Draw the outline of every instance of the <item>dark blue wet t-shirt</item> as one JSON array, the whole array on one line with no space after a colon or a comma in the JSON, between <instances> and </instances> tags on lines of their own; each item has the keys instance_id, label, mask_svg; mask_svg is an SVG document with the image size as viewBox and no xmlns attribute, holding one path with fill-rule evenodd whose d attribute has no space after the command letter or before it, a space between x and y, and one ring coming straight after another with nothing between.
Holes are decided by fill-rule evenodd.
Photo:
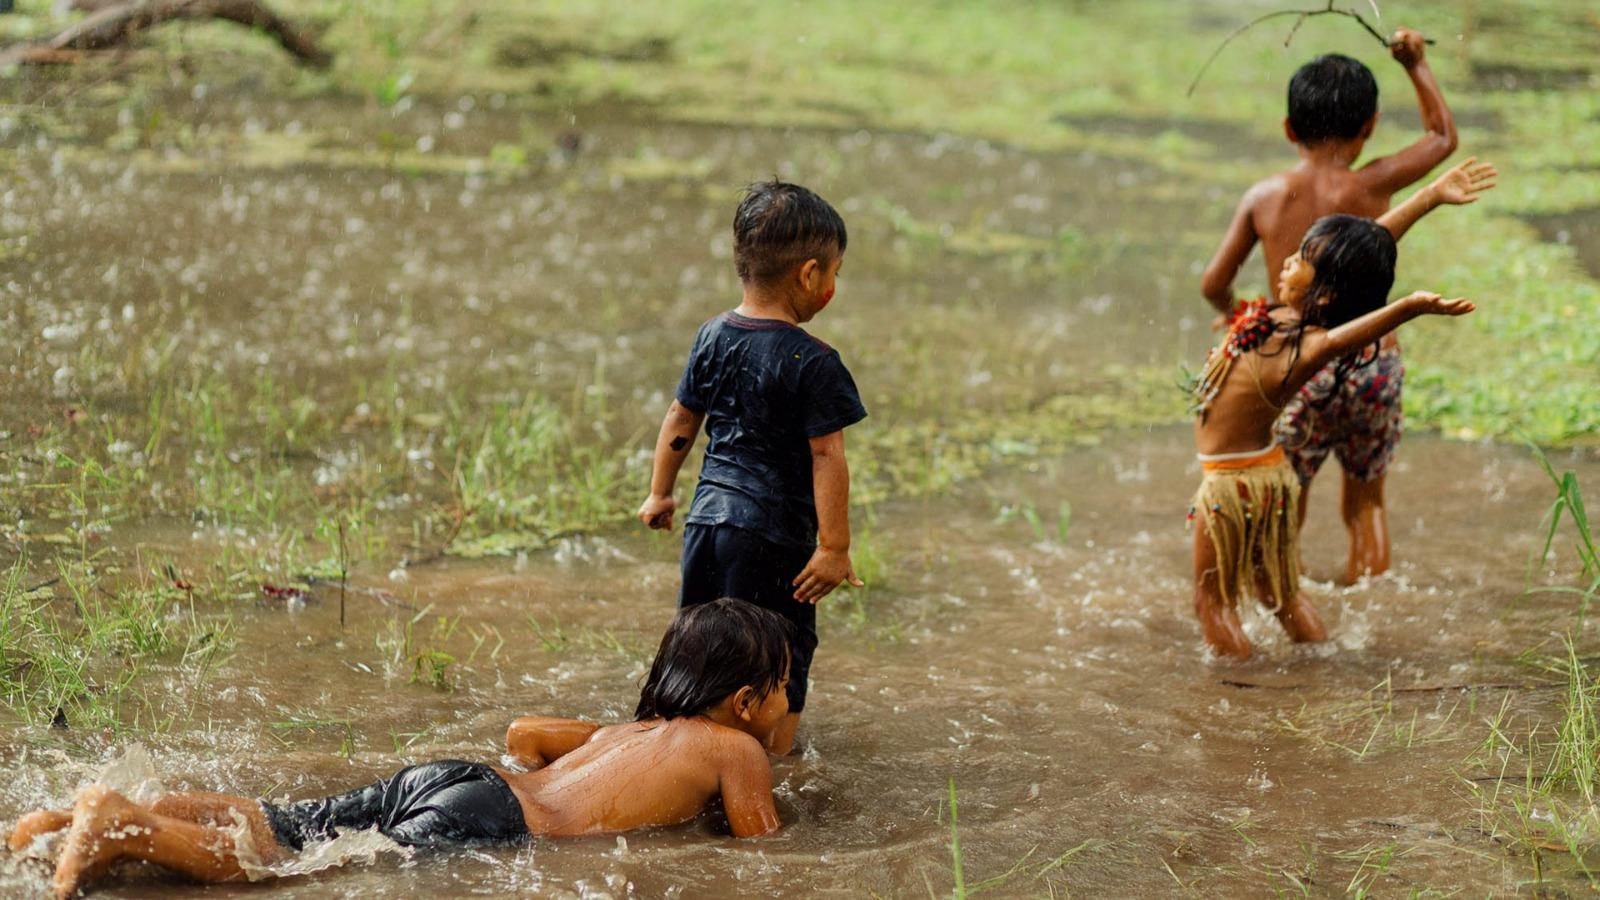
<instances>
[{"instance_id":1,"label":"dark blue wet t-shirt","mask_svg":"<svg viewBox=\"0 0 1600 900\"><path fill-rule=\"evenodd\" d=\"M705 525L727 524L751 530L776 543L812 547L817 533L809 439L826 435L862 420L866 414L855 385L836 351L793 324L777 320L748 318L730 311L707 322L699 331L676 394L680 405L704 415L709 443L687 523Z\"/></svg>"}]
</instances>

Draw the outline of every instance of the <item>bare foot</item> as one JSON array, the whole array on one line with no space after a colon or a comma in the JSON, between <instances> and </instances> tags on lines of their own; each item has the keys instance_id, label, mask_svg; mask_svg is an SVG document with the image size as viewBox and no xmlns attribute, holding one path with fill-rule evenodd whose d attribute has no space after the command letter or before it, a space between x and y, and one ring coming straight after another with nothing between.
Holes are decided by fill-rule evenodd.
<instances>
[{"instance_id":1,"label":"bare foot","mask_svg":"<svg viewBox=\"0 0 1600 900\"><path fill-rule=\"evenodd\" d=\"M21 853L32 845L35 839L42 835L59 831L68 827L72 821L72 814L68 811L46 810L38 810L20 817L7 840L8 848L14 853Z\"/></svg>"},{"instance_id":2,"label":"bare foot","mask_svg":"<svg viewBox=\"0 0 1600 900\"><path fill-rule=\"evenodd\" d=\"M1236 611L1233 607L1205 602L1198 598L1195 607L1204 640L1217 655L1243 660L1251 657L1252 648L1244 633Z\"/></svg>"},{"instance_id":3,"label":"bare foot","mask_svg":"<svg viewBox=\"0 0 1600 900\"><path fill-rule=\"evenodd\" d=\"M89 882L104 874L121 856L124 844L134 832L141 830L131 819L141 810L109 787L96 784L81 789L73 812L72 823L64 841L53 881L53 889L58 900L65 900L73 896Z\"/></svg>"},{"instance_id":4,"label":"bare foot","mask_svg":"<svg viewBox=\"0 0 1600 900\"><path fill-rule=\"evenodd\" d=\"M1276 614L1278 619L1292 641L1298 643L1327 641L1326 629L1317 611L1300 593L1296 592Z\"/></svg>"}]
</instances>

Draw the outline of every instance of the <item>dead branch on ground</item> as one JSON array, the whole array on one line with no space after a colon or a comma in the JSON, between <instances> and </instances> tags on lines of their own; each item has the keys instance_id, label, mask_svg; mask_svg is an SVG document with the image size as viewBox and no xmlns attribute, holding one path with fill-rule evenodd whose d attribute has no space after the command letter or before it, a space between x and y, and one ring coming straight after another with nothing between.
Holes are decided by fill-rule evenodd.
<instances>
[{"instance_id":1,"label":"dead branch on ground","mask_svg":"<svg viewBox=\"0 0 1600 900\"><path fill-rule=\"evenodd\" d=\"M333 58L309 36L256 0L130 0L116 5L106 5L54 37L42 42L10 48L0 53L0 65L61 63L74 62L84 53L121 46L138 32L172 21L185 20L219 20L230 21L261 32L273 38L288 52L304 64L317 68L326 68Z\"/></svg>"}]
</instances>

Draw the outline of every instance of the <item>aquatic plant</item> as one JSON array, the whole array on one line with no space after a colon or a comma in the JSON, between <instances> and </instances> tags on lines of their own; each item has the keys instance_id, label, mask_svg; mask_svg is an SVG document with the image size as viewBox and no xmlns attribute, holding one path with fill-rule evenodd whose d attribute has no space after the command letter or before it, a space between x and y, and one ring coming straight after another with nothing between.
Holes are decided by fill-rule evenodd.
<instances>
[{"instance_id":1,"label":"aquatic plant","mask_svg":"<svg viewBox=\"0 0 1600 900\"><path fill-rule=\"evenodd\" d=\"M406 671L410 684L424 684L441 691L452 691L455 686L451 668L458 665L458 658L444 648L461 625L460 617L433 615L433 605L429 604L409 616L396 616L389 619L385 630L374 635L374 644L382 656L391 675ZM419 635L417 626L424 621L429 621L427 635ZM475 638L474 654L482 642L482 638Z\"/></svg>"},{"instance_id":2,"label":"aquatic plant","mask_svg":"<svg viewBox=\"0 0 1600 900\"><path fill-rule=\"evenodd\" d=\"M1001 524L1020 517L1030 528L1036 542L1042 543L1051 540L1059 544L1064 544L1071 519L1072 505L1070 501L1062 500L1058 505L1056 519L1053 527L1048 529L1034 502L1028 499L1014 505L1001 505L994 521Z\"/></svg>"},{"instance_id":3,"label":"aquatic plant","mask_svg":"<svg viewBox=\"0 0 1600 900\"><path fill-rule=\"evenodd\" d=\"M1552 593L1577 595L1578 599L1576 631L1581 632L1591 604L1600 594L1600 554L1586 512L1576 473L1569 470L1558 475L1542 450L1534 445L1533 452L1540 465L1556 487L1557 495L1545 517L1547 524L1542 547L1535 562L1530 561L1529 580L1535 564L1544 564L1549 558L1564 515L1570 520L1575 533L1574 550L1581 565L1578 578L1588 581L1586 586L1560 586L1528 587L1528 593Z\"/></svg>"},{"instance_id":4,"label":"aquatic plant","mask_svg":"<svg viewBox=\"0 0 1600 900\"><path fill-rule=\"evenodd\" d=\"M1277 725L1284 730L1307 739L1315 744L1339 750L1363 761L1372 755L1411 750L1420 746L1453 742L1461 736L1456 717L1465 703L1470 708L1476 702L1477 688L1472 685L1412 688L1397 696L1390 674L1357 699L1313 706L1306 703L1296 714L1279 716ZM1434 698L1437 693L1466 693L1465 698L1453 701L1442 712ZM1418 701L1427 702L1431 707L1425 713Z\"/></svg>"},{"instance_id":5,"label":"aquatic plant","mask_svg":"<svg viewBox=\"0 0 1600 900\"><path fill-rule=\"evenodd\" d=\"M1509 834L1532 867L1535 884L1545 884L1551 867L1573 867L1593 887L1600 887L1600 875L1587 862L1600 847L1600 699L1600 681L1592 672L1596 657L1578 650L1589 608L1600 585L1600 563L1575 472L1556 473L1545 454L1536 447L1532 451L1555 488L1556 496L1541 526L1542 546L1530 563L1529 581L1534 566L1547 562L1563 516L1571 521L1581 586L1528 587L1527 592L1578 596L1575 624L1561 637L1563 653L1550 658L1533 651L1525 654L1527 664L1556 678L1561 692L1557 715L1552 720L1538 714L1515 716L1510 696L1486 722L1487 735L1467 761L1488 774L1462 777L1477 805L1480 821L1491 834Z\"/></svg>"},{"instance_id":6,"label":"aquatic plant","mask_svg":"<svg viewBox=\"0 0 1600 900\"><path fill-rule=\"evenodd\" d=\"M952 896L958 900L964 900L967 896L963 868L963 862L959 839L957 794L955 780L952 775L948 783L948 807L950 819L950 842L949 846L952 860L952 872L954 880L954 888Z\"/></svg>"},{"instance_id":7,"label":"aquatic plant","mask_svg":"<svg viewBox=\"0 0 1600 900\"><path fill-rule=\"evenodd\" d=\"M64 728L119 727L130 719L154 724L136 691L143 670L161 661L175 662L189 684L198 685L228 640L227 619L209 621L197 615L189 592L145 578L112 590L94 570L60 560L55 577L28 585L26 556L13 563L0 587L0 702L26 723Z\"/></svg>"},{"instance_id":8,"label":"aquatic plant","mask_svg":"<svg viewBox=\"0 0 1600 900\"><path fill-rule=\"evenodd\" d=\"M1051 880L1072 860L1084 852L1104 848L1109 843L1095 839L1088 839L1041 863L1031 865L1039 846L1031 848L1014 862L1006 871L968 885L966 878L966 865L960 841L956 784L953 775L948 781L946 802L949 815L949 838L950 869L954 884L951 895L958 900L1009 884L1024 874L1030 875L1028 880L1035 885L1043 884L1050 896L1054 896L1055 885ZM931 883L927 885L930 896L938 896Z\"/></svg>"},{"instance_id":9,"label":"aquatic plant","mask_svg":"<svg viewBox=\"0 0 1600 900\"><path fill-rule=\"evenodd\" d=\"M647 659L652 651L635 635L623 635L612 629L598 629L585 625L565 625L557 618L543 619L533 613L526 617L527 623L535 638L546 651L560 653L575 649L590 652L609 652L635 661Z\"/></svg>"},{"instance_id":10,"label":"aquatic plant","mask_svg":"<svg viewBox=\"0 0 1600 900\"><path fill-rule=\"evenodd\" d=\"M327 731L332 731L339 735L338 754L348 759L354 755L357 741L354 721L347 717L325 716L306 709L292 709L284 718L268 723L269 733L286 746L293 746L293 736L299 734L310 734Z\"/></svg>"}]
</instances>

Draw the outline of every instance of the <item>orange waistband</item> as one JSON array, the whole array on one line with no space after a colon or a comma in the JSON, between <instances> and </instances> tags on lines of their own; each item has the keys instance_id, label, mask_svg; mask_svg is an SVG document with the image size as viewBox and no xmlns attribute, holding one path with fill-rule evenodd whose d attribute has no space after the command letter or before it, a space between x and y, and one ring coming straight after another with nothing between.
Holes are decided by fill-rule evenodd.
<instances>
[{"instance_id":1,"label":"orange waistband","mask_svg":"<svg viewBox=\"0 0 1600 900\"><path fill-rule=\"evenodd\" d=\"M1275 446L1257 455L1238 459L1213 460L1207 461L1202 459L1202 469L1206 472L1247 469L1252 468L1274 466L1285 462L1285 456L1282 446Z\"/></svg>"}]
</instances>

